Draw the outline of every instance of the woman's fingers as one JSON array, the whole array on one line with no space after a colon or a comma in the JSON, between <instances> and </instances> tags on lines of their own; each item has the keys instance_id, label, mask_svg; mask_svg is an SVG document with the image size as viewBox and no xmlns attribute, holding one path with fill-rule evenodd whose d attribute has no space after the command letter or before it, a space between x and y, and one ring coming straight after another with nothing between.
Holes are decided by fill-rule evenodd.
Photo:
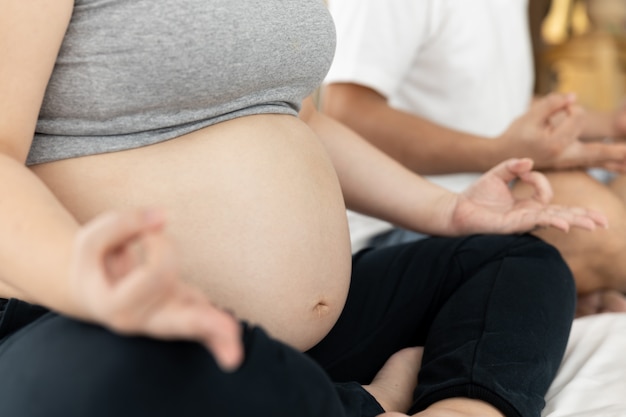
<instances>
[{"instance_id":1,"label":"woman's fingers","mask_svg":"<svg viewBox=\"0 0 626 417\"><path fill-rule=\"evenodd\" d=\"M542 174L536 171L529 171L529 172L520 173L519 177L522 181L532 186L534 191L532 198L542 204L546 205L552 200L553 196L553 191L551 186L547 178Z\"/></svg>"},{"instance_id":2,"label":"woman's fingers","mask_svg":"<svg viewBox=\"0 0 626 417\"><path fill-rule=\"evenodd\" d=\"M82 227L79 233L77 243L85 251L93 253L102 253L117 248L126 244L141 233L153 229L157 229L163 226L165 222L165 216L163 212L159 210L138 210L127 212L112 212L101 215L97 217Z\"/></svg>"},{"instance_id":3,"label":"woman's fingers","mask_svg":"<svg viewBox=\"0 0 626 417\"><path fill-rule=\"evenodd\" d=\"M507 183L517 178L526 173L530 172L533 166L533 161L528 158L522 158L518 159L510 159L502 162L488 171L488 174L494 175L504 182Z\"/></svg>"},{"instance_id":4,"label":"woman's fingers","mask_svg":"<svg viewBox=\"0 0 626 417\"><path fill-rule=\"evenodd\" d=\"M594 230L598 227L607 227L607 222L606 217L602 214L598 212L576 207L569 207L553 205L542 208L531 208L520 216L520 227L529 227L529 229L540 227L554 227L565 232L569 231L571 227L575 227L590 230Z\"/></svg>"},{"instance_id":5,"label":"woman's fingers","mask_svg":"<svg viewBox=\"0 0 626 417\"><path fill-rule=\"evenodd\" d=\"M562 218L568 222L571 227L577 227L589 230L594 230L598 227L606 228L608 225L608 221L605 215L593 210L590 210L578 207L570 207L553 205L548 207L547 211L550 216Z\"/></svg>"},{"instance_id":6,"label":"woman's fingers","mask_svg":"<svg viewBox=\"0 0 626 417\"><path fill-rule=\"evenodd\" d=\"M205 306L206 312L201 311L196 315L200 321L198 324L198 334L202 337L198 340L202 343L212 352L221 368L227 371L235 371L241 364L244 357L244 350L241 338L241 326L233 316L212 306Z\"/></svg>"},{"instance_id":7,"label":"woman's fingers","mask_svg":"<svg viewBox=\"0 0 626 417\"><path fill-rule=\"evenodd\" d=\"M533 161L528 158L522 158L518 159L510 159L505 161L493 168L490 172L495 175L504 182L508 183L518 178L532 186L534 191L533 199L544 205L549 203L553 197L553 190L547 178L542 174L536 171L532 171Z\"/></svg>"},{"instance_id":8,"label":"woman's fingers","mask_svg":"<svg viewBox=\"0 0 626 417\"><path fill-rule=\"evenodd\" d=\"M118 333L130 335L140 335L166 340L185 340L199 342L212 352L218 364L225 370L235 370L241 363L244 356L240 326L233 316L212 305L205 294L182 280L175 251L162 229L166 220L161 211L134 211L123 213L107 213L96 218L83 227L77 237L71 283L77 302L83 309L76 316L105 326Z\"/></svg>"},{"instance_id":9,"label":"woman's fingers","mask_svg":"<svg viewBox=\"0 0 626 417\"><path fill-rule=\"evenodd\" d=\"M526 231L533 230L538 228L551 227L567 232L569 231L571 225L569 221L561 216L550 213L544 209L541 210L531 209L529 210L524 210L518 214L519 221L515 227L515 229L511 228L510 232L521 231Z\"/></svg>"},{"instance_id":10,"label":"woman's fingers","mask_svg":"<svg viewBox=\"0 0 626 417\"><path fill-rule=\"evenodd\" d=\"M168 340L187 340L199 342L212 352L219 366L226 371L236 370L243 360L244 352L241 337L241 326L233 316L211 304L202 293L191 287L182 286L176 295L152 314L148 321L146 329L152 337Z\"/></svg>"},{"instance_id":11,"label":"woman's fingers","mask_svg":"<svg viewBox=\"0 0 626 417\"><path fill-rule=\"evenodd\" d=\"M147 232L137 241L143 250L142 262L112 288L110 304L115 308L109 319L114 330L126 334L140 334L165 340L186 340L200 342L211 351L219 365L226 370L236 369L243 359L240 325L231 315L213 306L203 293L180 279L175 255L170 243L160 232Z\"/></svg>"}]
</instances>

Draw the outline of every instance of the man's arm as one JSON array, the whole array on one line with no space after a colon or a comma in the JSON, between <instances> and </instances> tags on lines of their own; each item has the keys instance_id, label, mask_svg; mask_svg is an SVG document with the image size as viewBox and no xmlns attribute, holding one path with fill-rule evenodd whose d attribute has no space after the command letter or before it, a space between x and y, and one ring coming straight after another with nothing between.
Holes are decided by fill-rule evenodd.
<instances>
[{"instance_id":1,"label":"man's arm","mask_svg":"<svg viewBox=\"0 0 626 417\"><path fill-rule=\"evenodd\" d=\"M621 140L626 140L626 101L614 110L609 112L590 110L586 111L582 136L584 139L593 140L602 140L606 139Z\"/></svg>"},{"instance_id":2,"label":"man's arm","mask_svg":"<svg viewBox=\"0 0 626 417\"><path fill-rule=\"evenodd\" d=\"M565 230L572 226L590 229L607 224L604 216L575 208L557 207L549 204L552 194L551 189L545 177L537 172L531 171L533 162L527 159L505 161L490 170L463 194L455 194L428 181L412 172L364 140L360 136L337 121L318 112L310 99L305 101L300 116L318 136L326 148L336 169L348 208L383 219L409 229L435 235L461 235L471 233L506 233L526 231L538 226L552 226ZM522 199L514 198L507 184L516 177L529 184L534 191L533 197Z\"/></svg>"},{"instance_id":3,"label":"man's arm","mask_svg":"<svg viewBox=\"0 0 626 417\"><path fill-rule=\"evenodd\" d=\"M570 95L551 94L535 101L527 112L516 120L496 138L481 137L446 128L429 121L422 117L392 108L387 102L387 98L370 88L353 83L333 83L325 87L323 97L323 111L353 129L377 147L410 169L423 175L465 172L483 172L505 159L527 157L533 159L537 169L558 169L580 167L603 167L620 171L626 169L626 146L595 143L583 143L579 139L583 126L584 112L574 104L576 99Z\"/></svg>"},{"instance_id":4,"label":"man's arm","mask_svg":"<svg viewBox=\"0 0 626 417\"><path fill-rule=\"evenodd\" d=\"M410 169L424 175L458 172L484 172L507 157L498 153L490 139L465 133L435 124L424 118L395 109L389 106L385 97L373 89L353 83L332 83L323 89L322 111L350 127L374 145Z\"/></svg>"}]
</instances>

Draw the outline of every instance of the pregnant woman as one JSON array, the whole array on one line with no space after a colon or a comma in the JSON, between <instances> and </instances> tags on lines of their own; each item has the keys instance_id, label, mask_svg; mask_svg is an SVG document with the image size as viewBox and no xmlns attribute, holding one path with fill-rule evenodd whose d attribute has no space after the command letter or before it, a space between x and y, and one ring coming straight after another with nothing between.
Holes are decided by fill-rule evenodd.
<instances>
[{"instance_id":1,"label":"pregnant woman","mask_svg":"<svg viewBox=\"0 0 626 417\"><path fill-rule=\"evenodd\" d=\"M550 189L528 160L509 160L497 166L465 194L452 194L401 168L340 125L316 112L309 96L322 81L334 52L334 27L322 0L174 0L0 0L0 353L0 402L6 415L33 416L373 416L389 410L435 416L441 410L459 410L457 415L537 416L563 353L573 315L575 296L570 273L555 249L525 234L505 235L543 226L594 228L605 223L603 215L549 205ZM381 250L366 250L351 258L345 206L442 238ZM419 383L408 401L392 401L367 385L393 354L414 346L425 346ZM537 191L532 199L514 200L506 186L514 177L530 183Z\"/></svg>"}]
</instances>

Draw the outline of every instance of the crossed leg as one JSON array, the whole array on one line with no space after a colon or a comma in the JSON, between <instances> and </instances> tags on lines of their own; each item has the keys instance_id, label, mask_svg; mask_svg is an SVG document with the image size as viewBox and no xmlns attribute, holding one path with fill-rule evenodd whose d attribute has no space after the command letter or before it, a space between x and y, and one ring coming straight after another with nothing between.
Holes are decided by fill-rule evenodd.
<instances>
[{"instance_id":1,"label":"crossed leg","mask_svg":"<svg viewBox=\"0 0 626 417\"><path fill-rule=\"evenodd\" d=\"M578 316L611 311L626 311L626 236L626 179L620 179L610 186L605 185L582 171L546 172L554 191L553 203L562 205L579 206L604 212L609 217L609 228L592 232L575 228L566 233L553 229L541 229L533 232L536 236L553 245L558 249L572 271L575 278L579 299L577 311ZM514 191L516 195L525 196L532 192L530 188L523 184L516 184Z\"/></svg>"}]
</instances>

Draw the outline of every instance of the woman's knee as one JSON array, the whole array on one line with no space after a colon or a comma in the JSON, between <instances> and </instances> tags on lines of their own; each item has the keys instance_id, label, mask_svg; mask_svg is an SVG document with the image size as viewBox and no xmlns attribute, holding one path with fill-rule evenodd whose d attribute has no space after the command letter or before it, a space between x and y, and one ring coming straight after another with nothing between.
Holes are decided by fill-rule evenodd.
<instances>
[{"instance_id":1,"label":"woman's knee","mask_svg":"<svg viewBox=\"0 0 626 417\"><path fill-rule=\"evenodd\" d=\"M502 297L508 297L505 293L518 298L528 298L528 303L556 304L568 314L573 312L576 296L575 285L572 273L559 252L555 247L534 236L526 235L492 236L479 236L469 244L475 249L464 255L464 266L473 262L474 275L491 284L482 285L497 285ZM482 259L472 254L479 252L482 248L485 252Z\"/></svg>"},{"instance_id":2,"label":"woman's knee","mask_svg":"<svg viewBox=\"0 0 626 417\"><path fill-rule=\"evenodd\" d=\"M80 416L140 415L189 417L200 415L246 416L259 413L276 416L311 415L342 416L339 401L331 383L317 366L302 354L270 339L259 329L249 329L245 331L246 360L239 370L230 374L222 372L209 352L199 344L184 342L165 342L136 337L121 337L101 328L56 316L30 328L6 342L11 344L0 357L0 397L4 409L26 417L46 417L51 415Z\"/></svg>"},{"instance_id":3,"label":"woman's knee","mask_svg":"<svg viewBox=\"0 0 626 417\"><path fill-rule=\"evenodd\" d=\"M517 243L507 255L511 262L515 262L522 273L521 279L525 279L545 292L546 296L564 306L573 305L576 297L575 283L571 270L556 247L540 239L530 235L521 235Z\"/></svg>"}]
</instances>

